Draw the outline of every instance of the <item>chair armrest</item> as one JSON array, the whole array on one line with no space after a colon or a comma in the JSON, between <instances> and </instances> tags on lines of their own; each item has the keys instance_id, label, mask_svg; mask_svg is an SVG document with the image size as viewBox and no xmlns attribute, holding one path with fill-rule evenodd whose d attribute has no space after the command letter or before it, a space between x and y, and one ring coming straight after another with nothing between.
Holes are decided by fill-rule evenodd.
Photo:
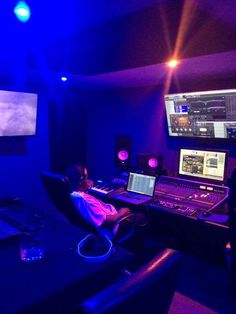
<instances>
[{"instance_id":1,"label":"chair armrest","mask_svg":"<svg viewBox=\"0 0 236 314\"><path fill-rule=\"evenodd\" d=\"M130 276L123 280L119 281L113 285L105 289L99 293L84 301L81 305L81 307L85 313L113 313L113 310L120 304L127 305L127 301L135 296L138 298L134 303L137 303L143 299L144 307L149 305L145 303L145 293L151 293L155 287L157 288L153 297L153 302L157 305L156 311L160 310L160 313L163 313L157 304L158 304L157 300L160 299L160 305L163 299L167 298L164 308L167 309L173 296L175 290L178 272L178 267L180 255L178 252L171 249L166 249L154 258L152 260ZM139 298L141 294L143 298ZM170 279L172 282L170 285ZM128 314L128 311L124 312ZM149 312L147 308L147 313Z\"/></svg>"},{"instance_id":2,"label":"chair armrest","mask_svg":"<svg viewBox=\"0 0 236 314\"><path fill-rule=\"evenodd\" d=\"M116 225L126 221L127 219L132 217L135 215L133 213L129 213L129 214L123 216L118 218L118 219L115 220L114 225Z\"/></svg>"},{"instance_id":3,"label":"chair armrest","mask_svg":"<svg viewBox=\"0 0 236 314\"><path fill-rule=\"evenodd\" d=\"M127 232L121 237L117 237L117 243L121 243L129 238L133 236L135 229L136 226L135 219L133 219L131 218L135 216L134 215L135 214L131 213L128 214L118 218L113 224L114 227L117 226L122 229L122 224L126 225L127 221L129 222L129 228ZM119 230L118 233L119 235ZM130 217L131 219L129 219Z\"/></svg>"}]
</instances>

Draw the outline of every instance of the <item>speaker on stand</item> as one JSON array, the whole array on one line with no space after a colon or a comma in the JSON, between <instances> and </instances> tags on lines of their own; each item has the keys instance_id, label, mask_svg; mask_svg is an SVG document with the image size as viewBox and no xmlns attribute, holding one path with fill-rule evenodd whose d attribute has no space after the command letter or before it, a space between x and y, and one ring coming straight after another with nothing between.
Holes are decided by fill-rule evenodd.
<instances>
[{"instance_id":1,"label":"speaker on stand","mask_svg":"<svg viewBox=\"0 0 236 314\"><path fill-rule=\"evenodd\" d=\"M162 163L161 156L157 154L137 154L136 165L136 170L146 174L155 175L166 175L167 173L167 171L166 170L162 168Z\"/></svg>"},{"instance_id":2,"label":"speaker on stand","mask_svg":"<svg viewBox=\"0 0 236 314\"><path fill-rule=\"evenodd\" d=\"M127 135L119 135L115 137L114 157L116 166L119 170L118 173L114 179L113 178L114 182L118 183L127 184L129 172L131 168L131 156L132 144L131 137Z\"/></svg>"},{"instance_id":3,"label":"speaker on stand","mask_svg":"<svg viewBox=\"0 0 236 314\"><path fill-rule=\"evenodd\" d=\"M131 165L131 137L129 136L116 136L115 139L115 165L122 170L127 170Z\"/></svg>"}]
</instances>

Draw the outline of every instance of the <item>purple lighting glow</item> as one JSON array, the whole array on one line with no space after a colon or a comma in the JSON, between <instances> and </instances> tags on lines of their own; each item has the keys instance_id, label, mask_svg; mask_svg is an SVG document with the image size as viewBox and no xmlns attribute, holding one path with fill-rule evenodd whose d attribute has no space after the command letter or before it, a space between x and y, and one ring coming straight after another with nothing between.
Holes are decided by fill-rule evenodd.
<instances>
[{"instance_id":1,"label":"purple lighting glow","mask_svg":"<svg viewBox=\"0 0 236 314\"><path fill-rule=\"evenodd\" d=\"M126 150L122 150L118 152L118 159L122 161L126 161L128 159L129 155L127 151Z\"/></svg>"},{"instance_id":2,"label":"purple lighting glow","mask_svg":"<svg viewBox=\"0 0 236 314\"><path fill-rule=\"evenodd\" d=\"M155 158L151 158L148 160L148 164L150 168L156 168L158 165L158 160Z\"/></svg>"}]
</instances>

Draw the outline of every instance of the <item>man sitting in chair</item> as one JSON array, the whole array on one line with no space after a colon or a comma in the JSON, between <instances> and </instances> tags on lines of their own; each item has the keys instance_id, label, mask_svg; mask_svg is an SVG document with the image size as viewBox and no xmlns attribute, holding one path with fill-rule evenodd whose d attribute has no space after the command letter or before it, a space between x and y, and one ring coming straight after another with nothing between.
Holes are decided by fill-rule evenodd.
<instances>
[{"instance_id":1,"label":"man sitting in chair","mask_svg":"<svg viewBox=\"0 0 236 314\"><path fill-rule=\"evenodd\" d=\"M138 213L132 214L130 208L121 208L118 210L111 204L107 204L98 199L92 195L88 194L88 190L93 184L92 180L88 180L88 173L87 169L80 165L76 164L72 164L67 168L66 174L70 182L72 190L71 196L74 204L83 217L88 221L92 223L97 227L109 225L116 222L123 217L129 216L129 219L133 221L138 225L143 226L147 224L147 219L144 214ZM118 224L113 230L114 234L117 232Z\"/></svg>"}]
</instances>

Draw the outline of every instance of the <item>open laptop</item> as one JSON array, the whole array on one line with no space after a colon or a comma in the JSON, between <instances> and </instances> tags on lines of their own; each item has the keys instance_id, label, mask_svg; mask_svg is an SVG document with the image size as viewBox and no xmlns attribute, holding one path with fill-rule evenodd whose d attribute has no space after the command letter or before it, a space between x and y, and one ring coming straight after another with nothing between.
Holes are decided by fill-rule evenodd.
<instances>
[{"instance_id":1,"label":"open laptop","mask_svg":"<svg viewBox=\"0 0 236 314\"><path fill-rule=\"evenodd\" d=\"M137 205L142 204L152 199L153 196L155 191L156 176L148 175L139 173L131 172L129 174L128 183L125 191L119 194L115 195L113 195L113 198L118 200L125 201L125 202Z\"/></svg>"}]
</instances>

